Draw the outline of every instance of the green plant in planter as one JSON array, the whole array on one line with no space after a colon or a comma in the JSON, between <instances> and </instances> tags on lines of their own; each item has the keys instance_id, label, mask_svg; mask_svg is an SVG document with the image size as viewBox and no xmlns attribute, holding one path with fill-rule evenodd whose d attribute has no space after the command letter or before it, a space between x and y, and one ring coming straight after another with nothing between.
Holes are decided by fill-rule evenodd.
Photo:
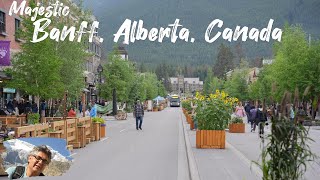
<instances>
[{"instance_id":1,"label":"green plant in planter","mask_svg":"<svg viewBox=\"0 0 320 180\"><path fill-rule=\"evenodd\" d=\"M231 118L230 124L243 123L243 119L240 117L235 117Z\"/></svg>"},{"instance_id":2,"label":"green plant in planter","mask_svg":"<svg viewBox=\"0 0 320 180\"><path fill-rule=\"evenodd\" d=\"M254 162L259 165L262 170L263 174L263 180L286 180L284 179L297 180L302 179L303 175L306 171L308 163L306 162L311 161L318 157L311 151L309 144L314 141L309 137L309 129L306 129L304 126L297 122L297 116L293 122L284 116L285 112L285 107L280 112L282 111L281 116L277 118L273 118L272 121L271 133L266 137L268 141L267 145L262 148L262 161L260 166L258 162ZM284 107L288 103L286 99L291 99L291 93L285 93L280 107ZM298 90L296 89L294 102L297 102L298 96ZM264 143L264 138L262 138L262 143Z\"/></svg>"},{"instance_id":3,"label":"green plant in planter","mask_svg":"<svg viewBox=\"0 0 320 180\"><path fill-rule=\"evenodd\" d=\"M31 113L27 115L28 123L29 124L38 124L40 119L40 114L36 113Z\"/></svg>"},{"instance_id":4,"label":"green plant in planter","mask_svg":"<svg viewBox=\"0 0 320 180\"><path fill-rule=\"evenodd\" d=\"M232 111L234 103L238 101L238 99L236 98L229 97L226 93L222 91L221 94L219 90L218 89L215 94L210 94L210 95L206 97L204 96L199 93L196 94L196 101L197 107L196 111L198 128L200 130L225 130L228 126Z\"/></svg>"},{"instance_id":5,"label":"green plant in planter","mask_svg":"<svg viewBox=\"0 0 320 180\"><path fill-rule=\"evenodd\" d=\"M191 113L192 110L191 105L191 100L189 99L182 101L182 107L188 111L188 113Z\"/></svg>"},{"instance_id":6,"label":"green plant in planter","mask_svg":"<svg viewBox=\"0 0 320 180\"><path fill-rule=\"evenodd\" d=\"M83 126L83 123L79 122L81 123L77 123L77 127L79 127Z\"/></svg>"},{"instance_id":7,"label":"green plant in planter","mask_svg":"<svg viewBox=\"0 0 320 180\"><path fill-rule=\"evenodd\" d=\"M94 117L93 119L92 117L92 122L97 123L105 124L105 120L100 117Z\"/></svg>"}]
</instances>

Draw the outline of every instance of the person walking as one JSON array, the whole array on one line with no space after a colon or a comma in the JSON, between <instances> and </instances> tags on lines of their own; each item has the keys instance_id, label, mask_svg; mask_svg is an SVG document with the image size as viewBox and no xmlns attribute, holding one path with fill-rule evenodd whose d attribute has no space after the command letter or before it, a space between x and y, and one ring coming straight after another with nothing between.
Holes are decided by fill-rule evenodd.
<instances>
[{"instance_id":1,"label":"person walking","mask_svg":"<svg viewBox=\"0 0 320 180\"><path fill-rule=\"evenodd\" d=\"M265 111L262 107L262 105L259 105L259 107L257 111L257 118L256 118L258 121L259 135L260 138L263 138L264 133L264 129L265 123L267 120L267 115Z\"/></svg>"},{"instance_id":2,"label":"person walking","mask_svg":"<svg viewBox=\"0 0 320 180\"><path fill-rule=\"evenodd\" d=\"M244 108L245 110L245 111L247 118L247 123L251 122L250 121L250 116L249 118L250 114L251 106L249 102L247 102Z\"/></svg>"},{"instance_id":3,"label":"person walking","mask_svg":"<svg viewBox=\"0 0 320 180\"><path fill-rule=\"evenodd\" d=\"M254 106L252 106L250 111L250 115L249 118L250 116L251 128L251 132L255 132L257 119L257 111L258 109Z\"/></svg>"},{"instance_id":4,"label":"person walking","mask_svg":"<svg viewBox=\"0 0 320 180\"><path fill-rule=\"evenodd\" d=\"M43 172L44 170L49 164L51 162L52 154L48 147L44 145L40 146L36 146L29 154L27 158L28 162L26 165L22 166L11 167L6 170L9 179L12 180L10 179L26 178L36 176L44 176Z\"/></svg>"},{"instance_id":5,"label":"person walking","mask_svg":"<svg viewBox=\"0 0 320 180\"><path fill-rule=\"evenodd\" d=\"M137 100L136 105L135 103L133 115L136 119L136 129L139 130L139 129L142 130L142 126L144 113L144 109L142 103L141 105L140 100Z\"/></svg>"},{"instance_id":6,"label":"person walking","mask_svg":"<svg viewBox=\"0 0 320 180\"><path fill-rule=\"evenodd\" d=\"M242 118L245 116L245 112L244 107L243 107L241 102L240 101L237 107L236 105L235 115Z\"/></svg>"}]
</instances>

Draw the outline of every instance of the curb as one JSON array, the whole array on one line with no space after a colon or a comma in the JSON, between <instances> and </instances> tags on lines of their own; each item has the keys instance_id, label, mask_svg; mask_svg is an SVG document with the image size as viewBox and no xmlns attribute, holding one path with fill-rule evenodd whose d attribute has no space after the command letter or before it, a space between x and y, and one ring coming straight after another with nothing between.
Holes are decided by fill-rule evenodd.
<instances>
[{"instance_id":1,"label":"curb","mask_svg":"<svg viewBox=\"0 0 320 180\"><path fill-rule=\"evenodd\" d=\"M190 180L200 180L200 177L198 169L194 156L190 142L189 136L184 123L185 118L183 118L181 113L180 112L181 122L183 127L185 143L187 154L187 159L188 163L189 173Z\"/></svg>"}]
</instances>

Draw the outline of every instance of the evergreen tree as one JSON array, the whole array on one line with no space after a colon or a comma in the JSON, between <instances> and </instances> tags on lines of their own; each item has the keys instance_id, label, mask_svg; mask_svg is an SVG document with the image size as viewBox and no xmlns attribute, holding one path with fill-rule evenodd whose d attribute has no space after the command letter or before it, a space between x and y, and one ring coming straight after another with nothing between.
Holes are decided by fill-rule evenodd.
<instances>
[{"instance_id":1,"label":"evergreen tree","mask_svg":"<svg viewBox=\"0 0 320 180\"><path fill-rule=\"evenodd\" d=\"M215 63L213 68L214 72L214 75L218 77L219 78L224 78L226 77L226 73L233 69L234 67L233 60L234 56L230 48L231 47L226 46L223 44L222 43L219 47L219 49L217 59Z\"/></svg>"}]
</instances>

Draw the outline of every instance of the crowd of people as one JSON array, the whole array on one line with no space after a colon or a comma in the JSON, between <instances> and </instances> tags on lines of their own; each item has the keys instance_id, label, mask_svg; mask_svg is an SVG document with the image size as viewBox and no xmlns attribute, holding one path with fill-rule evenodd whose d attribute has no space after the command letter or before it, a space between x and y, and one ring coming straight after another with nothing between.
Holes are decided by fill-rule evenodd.
<instances>
[{"instance_id":1,"label":"crowd of people","mask_svg":"<svg viewBox=\"0 0 320 180\"><path fill-rule=\"evenodd\" d=\"M299 106L299 108L295 110L293 104L288 104L284 107L284 111L280 112L281 107L278 105L274 104L267 106L266 106L264 110L262 104L260 104L252 105L255 103L250 102L246 102L244 107L240 101L239 103L236 107L234 112L235 116L240 117L242 118L247 117L247 123L251 123L251 132L255 132L256 130L256 126L261 125L261 127L259 127L259 134L264 134L264 125L267 124L268 120L270 120L275 117L279 117L279 113L285 113L283 114L289 121L293 122L296 116L301 116L305 117L310 116L313 114L314 118L316 117L316 112L312 113L312 107L311 105L309 109L310 110L309 115L306 110L304 110L303 106ZM302 123L302 120L297 122Z\"/></svg>"}]
</instances>

